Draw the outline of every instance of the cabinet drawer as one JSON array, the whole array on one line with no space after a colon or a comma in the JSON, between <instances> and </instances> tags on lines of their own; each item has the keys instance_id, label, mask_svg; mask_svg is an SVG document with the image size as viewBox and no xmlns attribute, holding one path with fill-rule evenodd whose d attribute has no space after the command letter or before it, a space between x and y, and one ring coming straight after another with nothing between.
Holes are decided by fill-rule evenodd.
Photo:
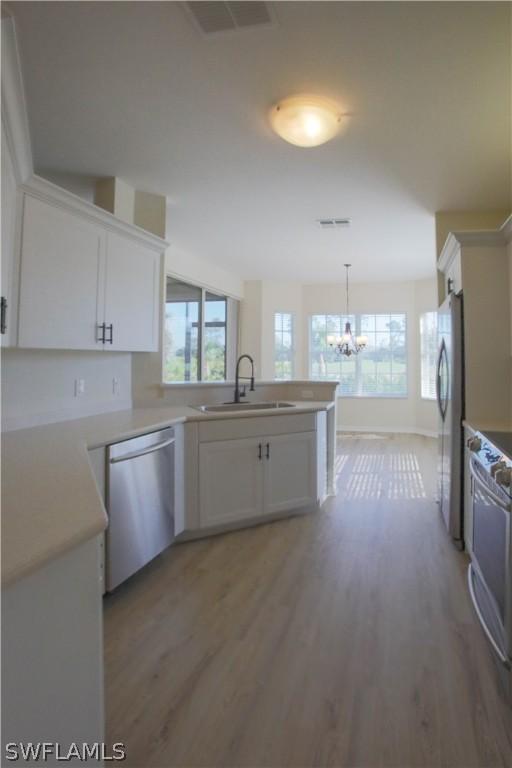
<instances>
[{"instance_id":1,"label":"cabinet drawer","mask_svg":"<svg viewBox=\"0 0 512 768\"><path fill-rule=\"evenodd\" d=\"M300 413L280 416L250 417L244 418L215 420L199 423L199 441L203 443L221 440L238 439L249 437L269 436L283 434L313 431L316 429L316 413Z\"/></svg>"}]
</instances>

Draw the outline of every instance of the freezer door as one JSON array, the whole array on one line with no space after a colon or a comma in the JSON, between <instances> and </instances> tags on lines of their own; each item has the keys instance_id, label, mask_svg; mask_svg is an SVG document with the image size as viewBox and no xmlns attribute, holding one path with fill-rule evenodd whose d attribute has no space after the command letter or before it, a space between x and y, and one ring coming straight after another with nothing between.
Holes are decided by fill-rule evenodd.
<instances>
[{"instance_id":1,"label":"freezer door","mask_svg":"<svg viewBox=\"0 0 512 768\"><path fill-rule=\"evenodd\" d=\"M437 393L439 432L439 498L440 508L447 528L452 538L458 542L462 540L463 500L463 446L462 429L463 407L463 360L462 337L462 297L451 294L438 312L439 352L436 385Z\"/></svg>"}]
</instances>

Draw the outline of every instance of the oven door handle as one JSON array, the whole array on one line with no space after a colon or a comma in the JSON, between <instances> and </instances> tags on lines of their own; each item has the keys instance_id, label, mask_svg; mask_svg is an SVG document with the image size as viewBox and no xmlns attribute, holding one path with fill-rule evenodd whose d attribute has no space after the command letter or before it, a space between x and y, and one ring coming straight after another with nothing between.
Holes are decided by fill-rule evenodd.
<instances>
[{"instance_id":1,"label":"oven door handle","mask_svg":"<svg viewBox=\"0 0 512 768\"><path fill-rule=\"evenodd\" d=\"M506 668L510 668L510 661L503 653L497 644L486 624L484 618L477 601L473 583L473 567L471 563L468 568L468 583L471 599L479 621L487 637L500 661Z\"/></svg>"},{"instance_id":2,"label":"oven door handle","mask_svg":"<svg viewBox=\"0 0 512 768\"><path fill-rule=\"evenodd\" d=\"M510 502L507 502L502 499L489 488L482 480L475 471L473 467L473 460L471 460L469 466L471 475L475 484L483 488L485 492L493 501L495 503L506 512L511 512L511 506Z\"/></svg>"}]
</instances>

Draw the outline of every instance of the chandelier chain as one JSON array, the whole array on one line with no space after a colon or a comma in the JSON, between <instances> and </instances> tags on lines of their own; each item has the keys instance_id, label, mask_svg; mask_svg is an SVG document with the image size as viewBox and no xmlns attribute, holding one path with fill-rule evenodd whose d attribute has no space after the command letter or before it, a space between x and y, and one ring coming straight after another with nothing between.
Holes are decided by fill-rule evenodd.
<instances>
[{"instance_id":1,"label":"chandelier chain","mask_svg":"<svg viewBox=\"0 0 512 768\"><path fill-rule=\"evenodd\" d=\"M333 335L327 337L327 341L330 347L335 349L341 355L349 357L354 354L357 354L366 348L368 341L367 337L363 335L354 336L352 330L350 321L349 288L349 269L352 264L344 264L346 271L346 318L344 335L337 338Z\"/></svg>"},{"instance_id":2,"label":"chandelier chain","mask_svg":"<svg viewBox=\"0 0 512 768\"><path fill-rule=\"evenodd\" d=\"M346 269L346 306L347 320L349 317L349 269L351 265L352 264L344 264L344 265Z\"/></svg>"}]
</instances>

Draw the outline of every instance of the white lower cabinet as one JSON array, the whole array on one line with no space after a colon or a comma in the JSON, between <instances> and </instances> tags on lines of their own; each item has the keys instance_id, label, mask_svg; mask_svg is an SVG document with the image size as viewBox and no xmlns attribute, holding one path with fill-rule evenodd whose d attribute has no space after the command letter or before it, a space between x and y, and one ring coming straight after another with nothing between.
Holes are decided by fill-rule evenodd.
<instances>
[{"instance_id":1,"label":"white lower cabinet","mask_svg":"<svg viewBox=\"0 0 512 768\"><path fill-rule=\"evenodd\" d=\"M262 515L264 504L263 495L264 491L263 478L264 462L259 457L262 450L262 438L253 437L236 440L225 440L200 444L199 474L200 480L200 509L201 527L224 523Z\"/></svg>"},{"instance_id":2,"label":"white lower cabinet","mask_svg":"<svg viewBox=\"0 0 512 768\"><path fill-rule=\"evenodd\" d=\"M200 524L201 528L252 518L256 518L317 505L316 432L305 432L282 435L250 437L201 443L199 449L199 492Z\"/></svg>"},{"instance_id":3,"label":"white lower cabinet","mask_svg":"<svg viewBox=\"0 0 512 768\"><path fill-rule=\"evenodd\" d=\"M2 736L5 743L28 743L46 742L59 743L64 751L71 742L92 744L104 741L103 631L101 589L98 573L98 541L94 537L48 563L29 575L2 589ZM50 758L45 764L55 766L61 764Z\"/></svg>"},{"instance_id":4,"label":"white lower cabinet","mask_svg":"<svg viewBox=\"0 0 512 768\"><path fill-rule=\"evenodd\" d=\"M278 513L313 505L317 500L316 466L316 433L311 432L274 436L265 444L264 479L265 490L264 494L266 514Z\"/></svg>"}]
</instances>

